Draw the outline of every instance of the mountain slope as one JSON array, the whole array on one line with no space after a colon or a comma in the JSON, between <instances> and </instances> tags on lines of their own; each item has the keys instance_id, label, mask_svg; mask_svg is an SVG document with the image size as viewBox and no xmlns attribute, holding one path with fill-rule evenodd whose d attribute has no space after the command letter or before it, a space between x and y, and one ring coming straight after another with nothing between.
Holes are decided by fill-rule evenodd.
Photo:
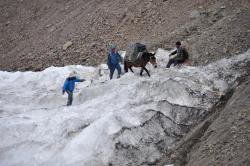
<instances>
[{"instance_id":1,"label":"mountain slope","mask_svg":"<svg viewBox=\"0 0 250 166\"><path fill-rule=\"evenodd\" d=\"M250 107L249 103L250 95L249 76L240 87L236 89L235 93L229 101L224 110L220 114L218 118L211 124L200 141L190 152L187 161L187 166L197 166L202 165L206 166L211 165L220 165L235 166L233 165L248 166L250 163L250 146L249 142L250 138L249 130L246 129L249 127L250 119ZM199 158L199 160L196 159Z\"/></svg>"},{"instance_id":2,"label":"mountain slope","mask_svg":"<svg viewBox=\"0 0 250 166\"><path fill-rule=\"evenodd\" d=\"M220 1L214 0L182 0L178 1L172 0L148 0L142 1L116 0L108 1L94 0L90 1L84 0L64 0L60 1L40 0L36 1L26 0L2 0L0 3L0 10L1 14L0 23L0 69L5 70L41 70L53 65L59 66L76 64L95 65L105 61L108 47L112 43L117 43L122 50L125 50L129 42L139 41L146 44L151 51L155 51L157 47L166 48L173 48L176 40L180 40L188 42L188 46L194 64L203 64L246 51L250 46L250 25L249 21L250 17L249 7L250 5L248 0L224 0ZM73 44L67 49L63 51L63 45L70 40Z\"/></svg>"}]
</instances>

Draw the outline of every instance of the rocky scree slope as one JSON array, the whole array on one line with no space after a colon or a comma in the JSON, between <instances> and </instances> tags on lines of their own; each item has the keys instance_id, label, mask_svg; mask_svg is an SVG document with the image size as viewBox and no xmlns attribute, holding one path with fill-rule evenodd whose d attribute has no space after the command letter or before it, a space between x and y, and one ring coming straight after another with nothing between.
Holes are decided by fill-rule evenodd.
<instances>
[{"instance_id":1,"label":"rocky scree slope","mask_svg":"<svg viewBox=\"0 0 250 166\"><path fill-rule=\"evenodd\" d=\"M39 70L44 69L52 65L61 66L73 64L96 65L106 60L107 52L110 43L117 43L120 49L125 50L129 42L141 42L147 45L150 51L154 51L159 47L169 49L173 48L176 40L186 41L194 64L206 64L212 61L226 57L246 51L250 46L250 2L247 0L184 0L177 1L173 0L147 0L143 1L115 0L110 1L94 0L90 1L84 0L64 0L60 1L40 0L35 1L27 0L2 0L0 3L0 11L1 15L0 20L0 69L12 71L21 70Z\"/></svg>"}]
</instances>

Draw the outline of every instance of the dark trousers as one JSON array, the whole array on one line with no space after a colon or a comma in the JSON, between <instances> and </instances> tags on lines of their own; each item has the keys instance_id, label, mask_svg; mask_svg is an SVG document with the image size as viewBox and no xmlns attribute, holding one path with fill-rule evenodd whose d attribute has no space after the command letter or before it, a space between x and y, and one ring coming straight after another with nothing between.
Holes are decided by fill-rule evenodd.
<instances>
[{"instance_id":1,"label":"dark trousers","mask_svg":"<svg viewBox=\"0 0 250 166\"><path fill-rule=\"evenodd\" d=\"M110 79L112 79L115 69L117 69L118 73L118 79L120 76L121 72L121 68L119 64L115 64L117 65L111 65L110 68Z\"/></svg>"},{"instance_id":2,"label":"dark trousers","mask_svg":"<svg viewBox=\"0 0 250 166\"><path fill-rule=\"evenodd\" d=\"M68 94L68 98L67 105L68 106L72 105L73 99L73 92L72 92L68 90L66 90L67 94Z\"/></svg>"},{"instance_id":3,"label":"dark trousers","mask_svg":"<svg viewBox=\"0 0 250 166\"><path fill-rule=\"evenodd\" d=\"M170 59L166 67L166 68L170 68L170 67L173 63L175 67L177 64L180 64L186 61L183 59L178 59L172 58L174 59Z\"/></svg>"}]
</instances>

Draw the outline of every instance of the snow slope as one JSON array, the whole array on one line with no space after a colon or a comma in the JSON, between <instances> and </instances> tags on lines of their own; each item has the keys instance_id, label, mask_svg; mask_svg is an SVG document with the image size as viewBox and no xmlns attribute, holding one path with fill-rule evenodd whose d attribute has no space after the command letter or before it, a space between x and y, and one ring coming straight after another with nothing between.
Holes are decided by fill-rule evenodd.
<instances>
[{"instance_id":1,"label":"snow slope","mask_svg":"<svg viewBox=\"0 0 250 166\"><path fill-rule=\"evenodd\" d=\"M168 60L168 52L158 48L157 55L158 69L153 69L152 65L148 65L152 76L148 78L145 72L143 77L139 76L138 68L134 73L126 73L119 79L108 80L108 71L106 65L102 65L96 68L80 66L51 67L41 72L18 72L12 73L0 71L0 165L8 166L13 165L59 165L86 165L90 166L111 165L148 165L160 157L164 151L176 141L183 137L190 129L194 125L205 117L224 94L237 85L237 80L250 71L244 71L250 60L250 51L228 59L224 59L204 67L189 67L185 66L167 69L164 68ZM65 107L67 96L61 94L61 88L66 77L72 70L76 70L82 78L88 79L87 81L77 84L74 96L73 106Z\"/></svg>"}]
</instances>

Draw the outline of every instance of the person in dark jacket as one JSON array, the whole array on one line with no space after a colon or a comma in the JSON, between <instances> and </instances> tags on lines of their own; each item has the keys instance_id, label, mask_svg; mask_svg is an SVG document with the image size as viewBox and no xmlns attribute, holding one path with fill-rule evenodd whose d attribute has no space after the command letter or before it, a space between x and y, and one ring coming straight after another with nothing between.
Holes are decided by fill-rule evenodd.
<instances>
[{"instance_id":1,"label":"person in dark jacket","mask_svg":"<svg viewBox=\"0 0 250 166\"><path fill-rule=\"evenodd\" d=\"M184 63L189 57L189 55L187 51L184 47L181 47L181 42L179 41L176 42L176 47L177 49L168 56L171 56L177 54L177 56L172 59L170 59L166 67L167 68L169 68L173 63L175 67L178 64Z\"/></svg>"},{"instance_id":2,"label":"person in dark jacket","mask_svg":"<svg viewBox=\"0 0 250 166\"><path fill-rule=\"evenodd\" d=\"M86 80L84 79L80 79L77 77L77 73L74 71L71 73L70 73L68 77L65 81L63 87L62 93L64 94L66 92L68 94L68 98L67 105L68 106L72 105L73 99L73 92L75 87L75 83L78 82L82 82Z\"/></svg>"},{"instance_id":3,"label":"person in dark jacket","mask_svg":"<svg viewBox=\"0 0 250 166\"><path fill-rule=\"evenodd\" d=\"M116 45L112 45L109 52L108 57L107 64L110 71L110 79L112 79L115 69L117 69L118 73L117 79L118 78L120 78L121 72L121 68L119 63L122 61L121 55L116 51L116 47L117 49Z\"/></svg>"}]
</instances>

